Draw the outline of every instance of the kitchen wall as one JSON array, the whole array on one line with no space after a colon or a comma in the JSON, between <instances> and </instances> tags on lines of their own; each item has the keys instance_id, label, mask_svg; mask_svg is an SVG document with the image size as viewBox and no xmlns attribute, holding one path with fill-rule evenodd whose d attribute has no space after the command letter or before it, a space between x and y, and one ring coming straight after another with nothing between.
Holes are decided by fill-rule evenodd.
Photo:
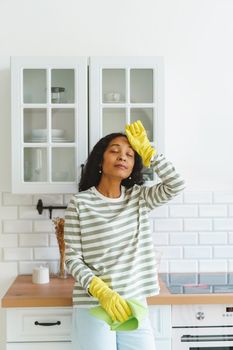
<instances>
[{"instance_id":1,"label":"kitchen wall","mask_svg":"<svg viewBox=\"0 0 233 350\"><path fill-rule=\"evenodd\" d=\"M190 191L186 190L183 194L179 195L170 202L152 211L150 215L151 229L156 249L162 252L160 271L168 272L189 271L224 271L233 269L233 231L232 227L233 217L233 194L221 192L207 191ZM70 195L19 195L5 192L0 194L1 202L1 211L2 231L0 237L2 256L2 271L10 269L11 273L6 273L5 278L11 274L30 274L34 266L43 263L49 263L51 273L57 273L57 261L59 257L53 221L49 219L48 210L44 210L40 216L35 208L39 197L47 204L64 205L68 203ZM64 215L64 210L53 210L53 218Z\"/></svg>"},{"instance_id":2,"label":"kitchen wall","mask_svg":"<svg viewBox=\"0 0 233 350\"><path fill-rule=\"evenodd\" d=\"M233 4L231 0L129 0L110 1L106 0L93 1L69 0L42 0L36 3L29 0L3 0L0 4L0 40L1 44L0 69L0 240L0 298L18 273L30 273L35 262L49 262L51 270L55 270L58 253L53 227L45 211L40 217L35 208L39 195L16 195L11 193L10 137L10 55L53 55L65 56L69 55L86 56L96 55L111 56L155 55L164 57L165 65L165 154L171 160L186 179L186 191L169 204L158 209L151 214L151 225L155 244L163 253L160 271L212 271L233 270L233 164L232 160L233 140L232 134L233 128L232 118L233 112L232 96L233 66L233 48L231 44L233 33ZM45 204L66 204L70 196L57 195L41 197ZM3 345L4 333L4 310L0 309L0 340ZM62 215L62 212L54 212L53 216Z\"/></svg>"}]
</instances>

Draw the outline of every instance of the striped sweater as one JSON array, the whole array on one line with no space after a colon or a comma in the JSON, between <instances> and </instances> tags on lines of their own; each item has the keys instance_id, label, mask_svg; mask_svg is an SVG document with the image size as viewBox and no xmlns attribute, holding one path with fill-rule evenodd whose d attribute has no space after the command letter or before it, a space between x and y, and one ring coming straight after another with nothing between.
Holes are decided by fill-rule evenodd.
<instances>
[{"instance_id":1,"label":"striped sweater","mask_svg":"<svg viewBox=\"0 0 233 350\"><path fill-rule=\"evenodd\" d=\"M184 182L173 166L164 156L160 154L151 165L162 181L151 187L135 185L128 189L121 187L121 196L117 198L108 198L99 193L94 186L73 196L66 210L65 221L66 267L75 279L73 294L73 305L80 307L90 307L98 304L97 300L88 293L89 284L94 276L98 276L125 299L132 298L139 299L158 294L159 288L156 267L155 252L151 235L148 215L151 210L167 202L184 189Z\"/></svg>"}]
</instances>

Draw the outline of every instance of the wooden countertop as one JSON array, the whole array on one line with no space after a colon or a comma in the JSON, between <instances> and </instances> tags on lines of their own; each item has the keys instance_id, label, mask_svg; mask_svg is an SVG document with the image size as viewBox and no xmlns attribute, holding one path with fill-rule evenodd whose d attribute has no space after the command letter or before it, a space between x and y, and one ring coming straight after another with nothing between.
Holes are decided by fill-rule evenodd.
<instances>
[{"instance_id":1,"label":"wooden countertop","mask_svg":"<svg viewBox=\"0 0 233 350\"><path fill-rule=\"evenodd\" d=\"M61 279L51 276L49 284L32 284L32 276L28 275L19 275L15 280L2 299L2 307L8 308L15 307L63 307L72 306L72 294L74 279L70 276L66 279ZM188 294L184 295L180 294L170 294L163 281L160 280L160 286L161 288L159 296L148 297L148 304L153 305L185 304L232 304L233 297L233 293L221 294Z\"/></svg>"},{"instance_id":2,"label":"wooden countertop","mask_svg":"<svg viewBox=\"0 0 233 350\"><path fill-rule=\"evenodd\" d=\"M32 275L18 275L2 299L2 307L53 307L72 306L72 292L74 281L72 277L69 277L65 279L62 279L54 277L50 277L50 282L47 284L32 284Z\"/></svg>"}]
</instances>

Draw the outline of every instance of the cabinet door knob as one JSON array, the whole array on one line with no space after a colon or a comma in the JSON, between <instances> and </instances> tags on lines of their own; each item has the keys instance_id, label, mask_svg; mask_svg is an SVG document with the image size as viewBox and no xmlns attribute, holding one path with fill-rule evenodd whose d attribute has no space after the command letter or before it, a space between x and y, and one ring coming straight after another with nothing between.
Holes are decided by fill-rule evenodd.
<instances>
[{"instance_id":1,"label":"cabinet door knob","mask_svg":"<svg viewBox=\"0 0 233 350\"><path fill-rule=\"evenodd\" d=\"M81 178L83 176L84 170L84 164L81 164Z\"/></svg>"},{"instance_id":2,"label":"cabinet door knob","mask_svg":"<svg viewBox=\"0 0 233 350\"><path fill-rule=\"evenodd\" d=\"M204 312L197 312L196 315L196 319L198 320L202 320L206 317L205 316Z\"/></svg>"},{"instance_id":3,"label":"cabinet door knob","mask_svg":"<svg viewBox=\"0 0 233 350\"><path fill-rule=\"evenodd\" d=\"M50 326L59 325L62 323L60 321L54 322L55 323L47 322L41 322L35 321L35 323L33 324L40 326Z\"/></svg>"}]
</instances>

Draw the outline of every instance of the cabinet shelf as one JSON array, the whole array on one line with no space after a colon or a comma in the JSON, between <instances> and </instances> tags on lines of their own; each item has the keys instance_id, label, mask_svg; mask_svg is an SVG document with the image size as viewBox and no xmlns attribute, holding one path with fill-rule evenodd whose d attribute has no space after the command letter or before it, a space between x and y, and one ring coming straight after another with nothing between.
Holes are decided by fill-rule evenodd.
<instances>
[{"instance_id":1,"label":"cabinet shelf","mask_svg":"<svg viewBox=\"0 0 233 350\"><path fill-rule=\"evenodd\" d=\"M77 105L77 103L68 104L64 104L60 103L58 104L52 103L54 104L49 103L41 104L25 104L25 103L21 105L23 109L24 108L30 109L39 108L54 108L58 109L63 108L61 109L71 108L75 108Z\"/></svg>"}]
</instances>

